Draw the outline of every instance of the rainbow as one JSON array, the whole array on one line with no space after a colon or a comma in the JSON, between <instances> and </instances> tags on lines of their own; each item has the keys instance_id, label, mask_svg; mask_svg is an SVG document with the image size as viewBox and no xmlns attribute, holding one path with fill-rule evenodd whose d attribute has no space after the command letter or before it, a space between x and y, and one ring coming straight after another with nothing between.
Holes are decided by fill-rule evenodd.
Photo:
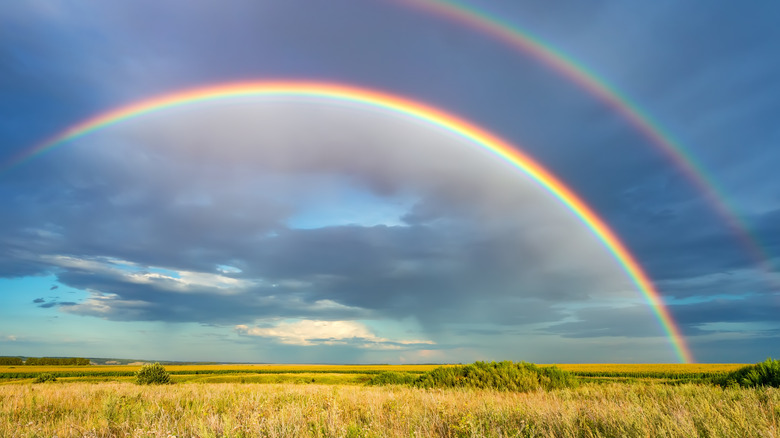
<instances>
[{"instance_id":1,"label":"rainbow","mask_svg":"<svg viewBox=\"0 0 780 438\"><path fill-rule=\"evenodd\" d=\"M638 288L664 330L679 360L686 363L693 362L692 354L658 292L635 258L607 225L584 201L546 169L507 142L471 123L435 108L397 96L376 91L336 84L315 82L250 82L212 86L177 92L139 101L98 115L75 125L37 146L16 157L5 168L10 168L67 142L112 125L148 114L195 103L240 97L264 97L305 98L357 104L386 111L416 120L454 134L499 157L523 172L571 211L602 243Z\"/></svg>"},{"instance_id":2,"label":"rainbow","mask_svg":"<svg viewBox=\"0 0 780 438\"><path fill-rule=\"evenodd\" d=\"M699 191L711 207L725 222L739 240L742 247L748 253L764 272L769 273L774 271L769 254L749 231L749 227L735 212L735 208L729 205L723 192L702 167L671 134L627 96L619 91L581 63L526 30L476 8L467 6L454 0L401 0L410 7L428 12L486 34L531 57L555 71L599 99L619 114L667 156Z\"/></svg>"}]
</instances>

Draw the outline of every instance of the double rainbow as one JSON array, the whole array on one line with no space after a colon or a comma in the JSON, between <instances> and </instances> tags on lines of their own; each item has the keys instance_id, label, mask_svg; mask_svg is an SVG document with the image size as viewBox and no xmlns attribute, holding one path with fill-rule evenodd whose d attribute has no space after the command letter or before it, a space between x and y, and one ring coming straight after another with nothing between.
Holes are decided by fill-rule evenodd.
<instances>
[{"instance_id":1,"label":"double rainbow","mask_svg":"<svg viewBox=\"0 0 780 438\"><path fill-rule=\"evenodd\" d=\"M487 12L454 0L402 0L402 4L418 10L422 10L485 34L529 56L548 67L604 103L611 108L668 157L697 189L711 207L724 221L738 239L743 248L764 272L774 272L769 253L749 231L747 224L735 213L736 209L730 205L722 190L697 161L676 139L635 102L586 66L540 38L521 28Z\"/></svg>"},{"instance_id":2,"label":"double rainbow","mask_svg":"<svg viewBox=\"0 0 780 438\"><path fill-rule=\"evenodd\" d=\"M391 94L343 85L315 82L250 82L212 86L173 93L147 99L100 114L75 125L45 142L14 157L0 171L10 168L67 142L95 131L130 119L171 108L203 102L232 98L271 97L305 98L337 103L344 102L382 110L416 120L454 134L485 150L496 155L526 174L573 213L603 244L638 288L663 328L679 360L686 363L694 361L691 352L658 292L635 258L607 225L584 201L546 169L504 140L471 123L436 108Z\"/></svg>"}]
</instances>

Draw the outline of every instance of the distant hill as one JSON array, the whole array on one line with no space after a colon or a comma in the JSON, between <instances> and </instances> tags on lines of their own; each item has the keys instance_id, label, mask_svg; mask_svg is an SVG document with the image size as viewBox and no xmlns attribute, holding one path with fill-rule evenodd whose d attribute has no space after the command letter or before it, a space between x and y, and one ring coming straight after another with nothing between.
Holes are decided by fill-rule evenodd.
<instances>
[{"instance_id":1,"label":"distant hill","mask_svg":"<svg viewBox=\"0 0 780 438\"><path fill-rule=\"evenodd\" d=\"M153 363L158 362L164 365L211 365L218 364L218 362L199 362L177 361L166 361L158 360L136 359L112 358L94 358L88 357L91 365L141 365L147 363ZM2 359L7 358L20 358L23 362L27 360L28 356L0 356L0 363L2 363ZM71 358L66 356L46 356L44 357L57 358Z\"/></svg>"},{"instance_id":2,"label":"distant hill","mask_svg":"<svg viewBox=\"0 0 780 438\"><path fill-rule=\"evenodd\" d=\"M190 361L167 361L159 360L137 359L107 358L89 358L91 363L95 365L140 365L148 363L159 363L163 365L214 365L219 364L222 362Z\"/></svg>"}]
</instances>

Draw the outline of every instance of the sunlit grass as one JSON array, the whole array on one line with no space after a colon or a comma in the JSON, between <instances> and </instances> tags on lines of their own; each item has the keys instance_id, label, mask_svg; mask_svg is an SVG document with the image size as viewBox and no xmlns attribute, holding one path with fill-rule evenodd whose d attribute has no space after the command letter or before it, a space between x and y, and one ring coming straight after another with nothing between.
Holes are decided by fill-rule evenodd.
<instances>
[{"instance_id":1,"label":"sunlit grass","mask_svg":"<svg viewBox=\"0 0 780 438\"><path fill-rule=\"evenodd\" d=\"M780 390L775 388L743 389L688 384L675 386L656 384L588 384L575 389L519 393L478 390L441 389L429 390L399 386L373 387L350 385L251 384L223 383L208 384L182 383L171 386L140 386L130 383L56 383L39 384L18 384L0 386L0 436L16 437L51 436L66 437L229 436L310 437L321 436L386 437L434 436L457 437L477 436L494 437L519 436L561 437L599 436L736 436L742 437L777 436L780 422Z\"/></svg>"}]
</instances>

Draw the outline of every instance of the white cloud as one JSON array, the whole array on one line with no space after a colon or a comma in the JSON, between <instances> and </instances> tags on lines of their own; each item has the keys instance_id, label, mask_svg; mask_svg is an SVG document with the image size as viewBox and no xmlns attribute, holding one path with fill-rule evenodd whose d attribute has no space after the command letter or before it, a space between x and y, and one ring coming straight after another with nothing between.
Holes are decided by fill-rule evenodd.
<instances>
[{"instance_id":1,"label":"white cloud","mask_svg":"<svg viewBox=\"0 0 780 438\"><path fill-rule=\"evenodd\" d=\"M40 257L41 260L56 266L69 269L77 269L110 276L117 280L137 284L149 284L161 289L173 292L187 292L195 288L208 288L211 292L224 293L242 292L257 283L253 281L233 278L218 274L205 272L165 270L155 267L145 266L129 261L106 257L81 258L72 256L58 255L45 255ZM224 274L229 272L220 269ZM153 271L165 271L165 273ZM228 271L232 273L238 271Z\"/></svg>"},{"instance_id":2,"label":"white cloud","mask_svg":"<svg viewBox=\"0 0 780 438\"><path fill-rule=\"evenodd\" d=\"M435 344L429 340L395 340L379 337L370 331L366 325L355 321L333 321L311 320L302 320L294 322L281 322L272 327L250 327L246 325L238 325L234 328L240 335L273 338L280 342L285 344L305 346L320 345L330 345L355 343L362 348L391 349L399 349L406 345Z\"/></svg>"}]
</instances>

